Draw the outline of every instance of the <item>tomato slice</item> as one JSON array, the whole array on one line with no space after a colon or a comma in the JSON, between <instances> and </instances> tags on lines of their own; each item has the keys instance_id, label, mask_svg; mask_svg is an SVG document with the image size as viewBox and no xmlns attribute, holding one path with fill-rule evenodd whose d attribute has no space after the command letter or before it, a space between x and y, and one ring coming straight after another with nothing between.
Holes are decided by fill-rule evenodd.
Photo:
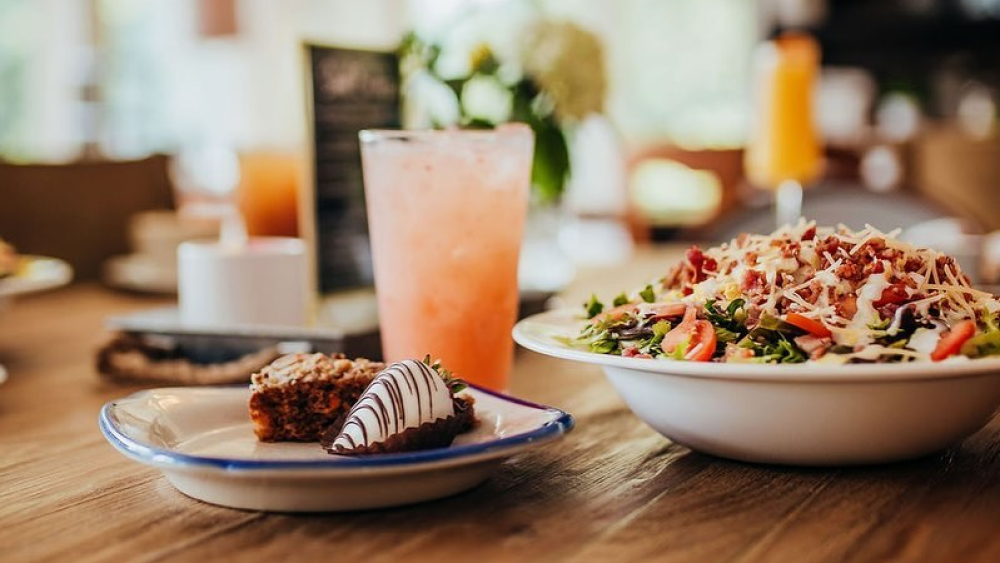
<instances>
[{"instance_id":1,"label":"tomato slice","mask_svg":"<svg viewBox=\"0 0 1000 563\"><path fill-rule=\"evenodd\" d=\"M786 314L785 321L790 324L820 338L824 338L832 336L831 331L821 322L798 313L793 313Z\"/></svg>"},{"instance_id":2,"label":"tomato slice","mask_svg":"<svg viewBox=\"0 0 1000 563\"><path fill-rule=\"evenodd\" d=\"M685 311L683 321L665 335L661 343L661 347L665 353L672 354L677 347L687 342L687 349L684 354L684 359L691 361L707 361L711 359L715 351L717 341L713 325L708 321L696 319L697 309L689 306Z\"/></svg>"},{"instance_id":3,"label":"tomato slice","mask_svg":"<svg viewBox=\"0 0 1000 563\"><path fill-rule=\"evenodd\" d=\"M958 323L942 336L931 356L932 361L939 361L956 354L960 351L962 345L974 335L976 331L976 323L972 320L965 320Z\"/></svg>"}]
</instances>

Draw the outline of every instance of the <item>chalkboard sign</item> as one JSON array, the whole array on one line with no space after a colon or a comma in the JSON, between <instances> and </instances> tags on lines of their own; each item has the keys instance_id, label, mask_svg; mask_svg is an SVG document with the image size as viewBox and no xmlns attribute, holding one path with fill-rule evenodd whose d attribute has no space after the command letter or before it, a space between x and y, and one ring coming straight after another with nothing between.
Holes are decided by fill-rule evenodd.
<instances>
[{"instance_id":1,"label":"chalkboard sign","mask_svg":"<svg viewBox=\"0 0 1000 563\"><path fill-rule=\"evenodd\" d=\"M358 132L363 129L380 128L398 129L400 125L400 85L398 61L395 53L345 49L305 44L306 65L308 73L309 121L312 139L311 190L306 190L303 223L315 257L316 287L320 294L373 286L373 276L365 208Z\"/></svg>"}]
</instances>

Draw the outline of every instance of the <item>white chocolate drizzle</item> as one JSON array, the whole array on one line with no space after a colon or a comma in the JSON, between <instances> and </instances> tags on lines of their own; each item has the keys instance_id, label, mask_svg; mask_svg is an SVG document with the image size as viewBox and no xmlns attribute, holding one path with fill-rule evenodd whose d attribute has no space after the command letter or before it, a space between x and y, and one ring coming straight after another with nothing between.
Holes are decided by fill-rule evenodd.
<instances>
[{"instance_id":1,"label":"white chocolate drizzle","mask_svg":"<svg viewBox=\"0 0 1000 563\"><path fill-rule=\"evenodd\" d=\"M405 360L390 365L375 378L348 414L339 435L333 440L333 450L344 451L383 442L389 437L415 427L455 415L453 398L446 383L435 370L418 360Z\"/></svg>"}]
</instances>

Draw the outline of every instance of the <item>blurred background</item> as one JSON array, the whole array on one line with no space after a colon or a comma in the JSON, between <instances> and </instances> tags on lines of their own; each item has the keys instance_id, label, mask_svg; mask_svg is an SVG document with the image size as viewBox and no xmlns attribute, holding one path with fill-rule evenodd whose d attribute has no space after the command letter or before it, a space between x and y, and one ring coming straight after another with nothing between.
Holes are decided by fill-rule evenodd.
<instances>
[{"instance_id":1,"label":"blurred background","mask_svg":"<svg viewBox=\"0 0 1000 563\"><path fill-rule=\"evenodd\" d=\"M410 126L508 120L519 94L509 73L532 75L555 99L554 172L541 196L528 254L551 270L535 282L558 288L577 268L625 260L635 248L652 241L721 241L743 230L772 230L771 191L747 180L745 150L763 114L755 100L755 56L761 43L791 29L807 33L822 52L810 112L821 149L821 171L805 185L804 214L823 223L874 224L885 230L903 226L908 236L956 253L971 252L975 277L988 281L995 275L981 260L1000 224L1000 139L996 130L1000 98L1000 0L367 0L0 0L0 235L21 252L50 255L69 261L81 280L98 279L129 290L170 292L174 287L173 256L178 241L217 234L220 208L237 201L251 234L298 234L295 197L301 190L309 138L302 42L401 52ZM505 59L507 50L520 50L521 58Z\"/></svg>"}]
</instances>

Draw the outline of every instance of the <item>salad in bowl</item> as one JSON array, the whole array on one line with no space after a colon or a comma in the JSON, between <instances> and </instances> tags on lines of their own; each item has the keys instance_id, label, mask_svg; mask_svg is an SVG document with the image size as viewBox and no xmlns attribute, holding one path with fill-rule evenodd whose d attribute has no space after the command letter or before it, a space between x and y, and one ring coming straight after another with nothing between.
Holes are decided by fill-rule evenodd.
<instances>
[{"instance_id":1,"label":"salad in bowl","mask_svg":"<svg viewBox=\"0 0 1000 563\"><path fill-rule=\"evenodd\" d=\"M546 311L522 320L513 329L514 340L528 349L557 358L600 367L628 407L661 435L697 451L750 462L832 466L877 463L910 459L953 446L988 423L1000 408L1000 305L994 295L975 289L953 259L933 250L917 248L876 229L819 228L812 222L801 222L767 235L744 235L712 249L690 248L682 261L643 289L605 301L591 297L582 316L578 309Z\"/></svg>"},{"instance_id":2,"label":"salad in bowl","mask_svg":"<svg viewBox=\"0 0 1000 563\"><path fill-rule=\"evenodd\" d=\"M578 336L565 340L568 345L591 352L629 357L705 362L786 364L807 362L833 364L952 361L1000 355L1000 303L994 295L975 289L954 259L934 250L918 248L896 238L898 231L884 233L871 226L857 232L844 227L820 228L813 222L801 221L766 235L742 235L727 243L705 250L694 247L661 278L630 294L622 293L606 304L594 296L584 305L586 321Z\"/></svg>"}]
</instances>

